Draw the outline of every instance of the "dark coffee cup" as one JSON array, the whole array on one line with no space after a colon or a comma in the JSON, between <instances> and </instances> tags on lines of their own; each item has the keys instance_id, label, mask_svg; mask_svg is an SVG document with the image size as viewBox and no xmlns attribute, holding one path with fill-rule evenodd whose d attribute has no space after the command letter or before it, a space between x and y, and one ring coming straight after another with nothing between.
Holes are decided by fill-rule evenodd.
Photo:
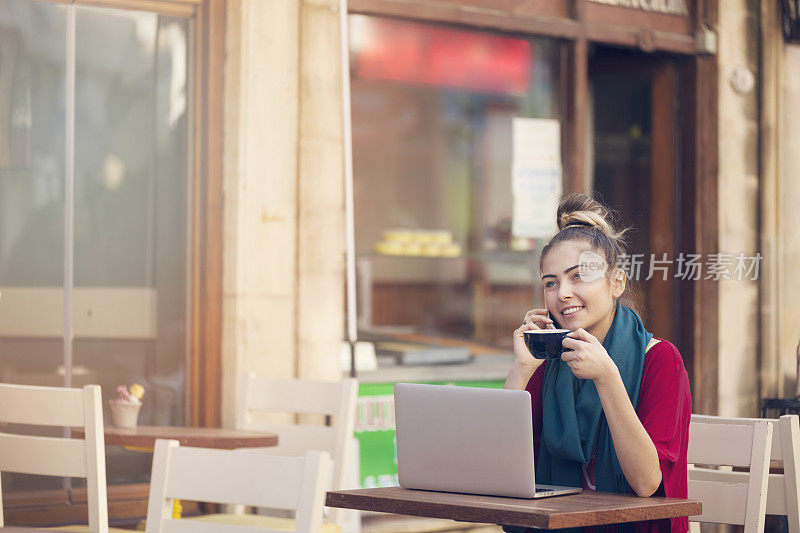
<instances>
[{"instance_id":1,"label":"dark coffee cup","mask_svg":"<svg viewBox=\"0 0 800 533\"><path fill-rule=\"evenodd\" d=\"M564 351L572 351L562 346L562 339L571 331L566 329L541 329L524 331L524 338L526 346L535 359L558 359Z\"/></svg>"}]
</instances>

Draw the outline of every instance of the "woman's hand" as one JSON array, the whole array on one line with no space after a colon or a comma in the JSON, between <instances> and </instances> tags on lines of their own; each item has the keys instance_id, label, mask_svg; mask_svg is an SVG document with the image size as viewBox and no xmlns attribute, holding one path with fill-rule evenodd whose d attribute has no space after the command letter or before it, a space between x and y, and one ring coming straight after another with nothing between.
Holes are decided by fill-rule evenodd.
<instances>
[{"instance_id":1,"label":"woman's hand","mask_svg":"<svg viewBox=\"0 0 800 533\"><path fill-rule=\"evenodd\" d=\"M524 342L524 332L530 330L552 328L552 321L547 315L547 309L535 309L527 312L522 325L513 332L513 344L514 360L503 388L518 390L525 389L531 377L536 370L544 361L533 357Z\"/></svg>"},{"instance_id":2,"label":"woman's hand","mask_svg":"<svg viewBox=\"0 0 800 533\"><path fill-rule=\"evenodd\" d=\"M562 342L562 346L571 350L562 353L561 359L569 366L575 376L580 379L592 379L597 385L619 373L616 365L598 339L580 327L566 335Z\"/></svg>"},{"instance_id":3,"label":"woman's hand","mask_svg":"<svg viewBox=\"0 0 800 533\"><path fill-rule=\"evenodd\" d=\"M524 318L522 325L514 331L513 345L514 349L514 363L519 366L527 368L538 368L542 361L533 357L524 342L524 331L542 329L549 327L553 328L553 321L549 318L547 309L535 309L527 312Z\"/></svg>"}]
</instances>

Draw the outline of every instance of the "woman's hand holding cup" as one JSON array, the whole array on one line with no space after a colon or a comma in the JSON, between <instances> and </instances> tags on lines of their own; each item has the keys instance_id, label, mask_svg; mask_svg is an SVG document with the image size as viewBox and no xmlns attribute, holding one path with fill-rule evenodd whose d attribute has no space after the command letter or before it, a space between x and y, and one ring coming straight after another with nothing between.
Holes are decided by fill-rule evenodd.
<instances>
[{"instance_id":1,"label":"woman's hand holding cup","mask_svg":"<svg viewBox=\"0 0 800 533\"><path fill-rule=\"evenodd\" d=\"M525 343L524 336L525 331L541 329L554 329L553 322L548 315L547 309L533 309L526 313L522 325L514 331L513 347L514 355L514 364L522 368L535 370L542 362L542 360L534 358L528 349Z\"/></svg>"}]
</instances>

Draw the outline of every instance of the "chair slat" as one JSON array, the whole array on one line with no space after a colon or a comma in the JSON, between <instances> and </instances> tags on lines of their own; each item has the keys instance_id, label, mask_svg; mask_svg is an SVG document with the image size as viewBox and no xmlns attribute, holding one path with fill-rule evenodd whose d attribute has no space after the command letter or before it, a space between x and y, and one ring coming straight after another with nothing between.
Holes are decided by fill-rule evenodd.
<instances>
[{"instance_id":1,"label":"chair slat","mask_svg":"<svg viewBox=\"0 0 800 533\"><path fill-rule=\"evenodd\" d=\"M53 387L40 387L9 384L0 384L0 422L34 425L80 427L84 425L84 399L83 390Z\"/></svg>"},{"instance_id":2,"label":"chair slat","mask_svg":"<svg viewBox=\"0 0 800 533\"><path fill-rule=\"evenodd\" d=\"M0 471L7 471L30 474L69 477L87 477L87 469L85 449L85 444L83 440L8 434L0 433Z\"/></svg>"},{"instance_id":3,"label":"chair slat","mask_svg":"<svg viewBox=\"0 0 800 533\"><path fill-rule=\"evenodd\" d=\"M704 481L722 483L735 483L746 484L749 479L749 472L742 472L724 471L701 468L689 468L688 473L688 478L690 481ZM787 513L786 498L784 487L784 476L779 474L770 474L768 482L768 496L766 508L766 514L777 515L784 515Z\"/></svg>"},{"instance_id":4,"label":"chair slat","mask_svg":"<svg viewBox=\"0 0 800 533\"><path fill-rule=\"evenodd\" d=\"M249 451L231 453L226 451L184 447L178 447L170 451L169 464L170 474L166 482L165 497L225 504L235 504L282 509L293 509L297 507L303 476L304 462L302 457L277 457ZM274 482L264 483L266 478Z\"/></svg>"},{"instance_id":5,"label":"chair slat","mask_svg":"<svg viewBox=\"0 0 800 533\"><path fill-rule=\"evenodd\" d=\"M779 435L779 431L778 427L779 419L739 418L722 417L707 415L692 415L691 419L693 423L723 424L746 425L753 425L758 421L765 421L773 426L773 435ZM770 459L774 461L783 461L783 447L779 439L773 438L770 453Z\"/></svg>"},{"instance_id":6,"label":"chair slat","mask_svg":"<svg viewBox=\"0 0 800 533\"><path fill-rule=\"evenodd\" d=\"M757 421L753 427L754 433L750 470L750 481L748 489L745 532L764 532L769 472L769 456L774 426L764 421Z\"/></svg>"},{"instance_id":7,"label":"chair slat","mask_svg":"<svg viewBox=\"0 0 800 533\"><path fill-rule=\"evenodd\" d=\"M800 533L800 420L797 415L784 415L780 417L779 429L780 440L782 447L785 451L783 460L784 468L784 490L779 492L785 499L789 528L789 533ZM770 489L769 498L773 494Z\"/></svg>"},{"instance_id":8,"label":"chair slat","mask_svg":"<svg viewBox=\"0 0 800 533\"><path fill-rule=\"evenodd\" d=\"M245 404L250 411L290 412L291 413L336 415L339 407L339 398L341 394L341 382L308 381L290 380L260 377L249 374Z\"/></svg>"},{"instance_id":9,"label":"chair slat","mask_svg":"<svg viewBox=\"0 0 800 533\"><path fill-rule=\"evenodd\" d=\"M260 528L246 526L215 523L206 523L193 520L179 520L165 520L162 527L162 533L287 533L286 531L282 531Z\"/></svg>"},{"instance_id":10,"label":"chair slat","mask_svg":"<svg viewBox=\"0 0 800 533\"><path fill-rule=\"evenodd\" d=\"M700 464L740 466L749 466L751 460L753 433L753 426L745 425L725 425L709 423L695 423L693 419L689 429L689 439L687 459L689 463ZM736 443L736 446L731 446L730 443Z\"/></svg>"},{"instance_id":11,"label":"chair slat","mask_svg":"<svg viewBox=\"0 0 800 533\"><path fill-rule=\"evenodd\" d=\"M691 517L692 520L702 522L733 524L744 525L745 521L748 485L737 483L724 483L689 480L688 485L688 498L703 501L703 514Z\"/></svg>"},{"instance_id":12,"label":"chair slat","mask_svg":"<svg viewBox=\"0 0 800 533\"><path fill-rule=\"evenodd\" d=\"M101 391L99 385L91 385L83 388L84 404L84 417L85 421L84 432L84 452L86 459L87 483L87 504L90 530L102 533L107 533L108 521L105 452Z\"/></svg>"}]
</instances>

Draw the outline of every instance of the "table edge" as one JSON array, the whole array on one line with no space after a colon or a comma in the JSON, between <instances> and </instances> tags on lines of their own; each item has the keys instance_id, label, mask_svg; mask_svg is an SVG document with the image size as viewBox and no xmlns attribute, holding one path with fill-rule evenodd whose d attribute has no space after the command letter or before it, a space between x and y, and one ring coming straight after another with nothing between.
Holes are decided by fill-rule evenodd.
<instances>
[{"instance_id":1,"label":"table edge","mask_svg":"<svg viewBox=\"0 0 800 533\"><path fill-rule=\"evenodd\" d=\"M494 509L477 509L473 507L450 503L413 502L414 509L407 508L408 501L388 496L363 495L352 491L327 491L326 496L326 506L418 516L448 519L459 521L548 529L558 529L568 527L582 527L574 522L591 515L594 519L590 525L602 525L620 522L613 519L624 513L628 523L643 520L655 520L698 515L702 513L702 502L696 500L680 499L676 501L667 502L667 507L662 507L657 516L652 516L652 508L649 516L641 516L648 508L644 507L625 510L614 509L608 510L575 511L568 514L554 515L541 514L535 515L522 511ZM557 498L569 498L568 494Z\"/></svg>"},{"instance_id":2,"label":"table edge","mask_svg":"<svg viewBox=\"0 0 800 533\"><path fill-rule=\"evenodd\" d=\"M153 435L123 434L109 434L104 432L104 444L108 446L119 446L145 448L153 448L156 440L177 440L181 446L192 447L203 447L221 449L255 448L276 446L279 442L279 434L271 432L242 431L242 436L235 437L192 435L182 436L178 435L170 437L166 436L160 437ZM85 438L83 428L72 428L71 433L72 438ZM229 439L225 446L216 445L216 441ZM246 436L247 432L253 436ZM174 426L178 428L187 426Z\"/></svg>"}]
</instances>

